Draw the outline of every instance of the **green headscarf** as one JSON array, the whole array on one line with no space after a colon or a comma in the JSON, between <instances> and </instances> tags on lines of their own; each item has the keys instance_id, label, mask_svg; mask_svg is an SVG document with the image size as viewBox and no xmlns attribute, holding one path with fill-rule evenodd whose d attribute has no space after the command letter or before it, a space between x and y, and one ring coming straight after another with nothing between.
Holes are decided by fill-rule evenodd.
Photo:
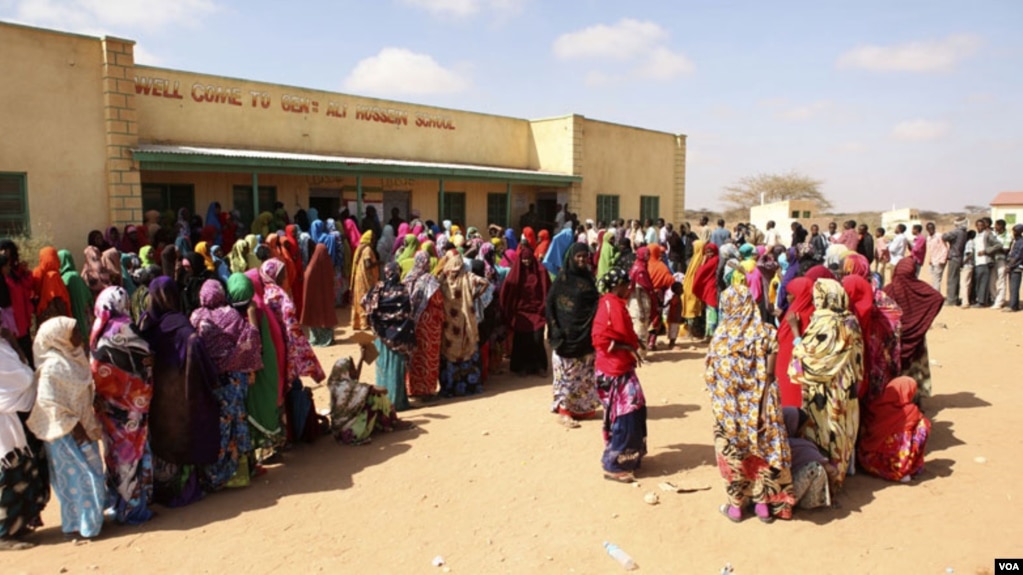
<instances>
[{"instance_id":1,"label":"green headscarf","mask_svg":"<svg viewBox=\"0 0 1023 575\"><path fill-rule=\"evenodd\" d=\"M138 255L140 259L142 267L153 265L160 265L155 260L153 256L153 247L150 245L146 245L141 248Z\"/></svg>"},{"instance_id":2,"label":"green headscarf","mask_svg":"<svg viewBox=\"0 0 1023 575\"><path fill-rule=\"evenodd\" d=\"M77 271L71 252L65 249L58 251L58 255L62 280L67 288L70 297L72 314L77 321L77 327L87 342L88 342L92 323L90 317L93 306L93 295L86 284Z\"/></svg>"},{"instance_id":3,"label":"green headscarf","mask_svg":"<svg viewBox=\"0 0 1023 575\"><path fill-rule=\"evenodd\" d=\"M243 273L232 273L229 277L227 283L227 289L229 298L233 305L237 305L250 302L255 294L254 286L251 280Z\"/></svg>"},{"instance_id":4,"label":"green headscarf","mask_svg":"<svg viewBox=\"0 0 1023 575\"><path fill-rule=\"evenodd\" d=\"M617 256L617 250L614 245L614 240L616 235L612 229L607 229L604 234L598 263L597 278L603 278L612 267Z\"/></svg>"}]
</instances>

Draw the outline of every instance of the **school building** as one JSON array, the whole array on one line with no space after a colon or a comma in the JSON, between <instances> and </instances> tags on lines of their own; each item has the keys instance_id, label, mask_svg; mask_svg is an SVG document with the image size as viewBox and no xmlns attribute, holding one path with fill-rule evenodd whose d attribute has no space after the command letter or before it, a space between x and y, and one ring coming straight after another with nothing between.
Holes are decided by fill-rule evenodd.
<instances>
[{"instance_id":1,"label":"school building","mask_svg":"<svg viewBox=\"0 0 1023 575\"><path fill-rule=\"evenodd\" d=\"M184 208L203 216L210 202L219 201L225 210L238 209L245 224L280 200L290 212L315 206L324 219L346 207L359 214L373 204L384 222L396 206L405 218L416 209L423 219L449 219L468 225L516 225L532 203L542 220L553 221L556 203L565 203L583 219L656 218L681 221L684 216L686 136L593 120L577 114L532 121L134 64L132 40L110 37L96 38L0 22L0 103L0 236L21 232L49 235L55 244L80 253L89 230L143 223L144 211Z\"/></svg>"}]
</instances>

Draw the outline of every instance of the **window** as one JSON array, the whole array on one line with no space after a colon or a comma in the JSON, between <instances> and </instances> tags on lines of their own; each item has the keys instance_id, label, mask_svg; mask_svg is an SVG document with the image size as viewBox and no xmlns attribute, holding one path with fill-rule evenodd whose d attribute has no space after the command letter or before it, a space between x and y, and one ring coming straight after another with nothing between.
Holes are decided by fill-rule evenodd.
<instances>
[{"instance_id":1,"label":"window","mask_svg":"<svg viewBox=\"0 0 1023 575\"><path fill-rule=\"evenodd\" d=\"M22 173L0 173L0 236L12 236L30 233L27 195L26 174Z\"/></svg>"},{"instance_id":2,"label":"window","mask_svg":"<svg viewBox=\"0 0 1023 575\"><path fill-rule=\"evenodd\" d=\"M461 225L464 227L466 210L466 194L463 192L448 192L446 191L443 196L443 205L441 208L441 220L449 220L453 223Z\"/></svg>"},{"instance_id":3,"label":"window","mask_svg":"<svg viewBox=\"0 0 1023 575\"><path fill-rule=\"evenodd\" d=\"M799 210L793 210L791 213L791 218L794 219L798 219L800 214Z\"/></svg>"},{"instance_id":4,"label":"window","mask_svg":"<svg viewBox=\"0 0 1023 575\"><path fill-rule=\"evenodd\" d=\"M640 196L640 218L643 222L644 226L647 219L655 221L659 218L659 196Z\"/></svg>"},{"instance_id":5,"label":"window","mask_svg":"<svg viewBox=\"0 0 1023 575\"><path fill-rule=\"evenodd\" d=\"M810 218L811 216L811 212L809 211L803 211L802 213L802 217L805 218Z\"/></svg>"},{"instance_id":6,"label":"window","mask_svg":"<svg viewBox=\"0 0 1023 575\"><path fill-rule=\"evenodd\" d=\"M233 196L232 201L233 209L239 210L242 220L239 225L251 224L255 219L254 207L252 202L253 190L252 185L235 185L233 188ZM259 212L273 211L273 206L277 199L275 186L258 186L259 202Z\"/></svg>"},{"instance_id":7,"label":"window","mask_svg":"<svg viewBox=\"0 0 1023 575\"><path fill-rule=\"evenodd\" d=\"M596 213L597 220L605 222L610 222L619 218L619 197L615 195L596 195L597 205Z\"/></svg>"},{"instance_id":8,"label":"window","mask_svg":"<svg viewBox=\"0 0 1023 575\"><path fill-rule=\"evenodd\" d=\"M1004 217L1006 222L1007 226L1011 226L1017 223L1017 213L1006 213Z\"/></svg>"},{"instance_id":9,"label":"window","mask_svg":"<svg viewBox=\"0 0 1023 575\"><path fill-rule=\"evenodd\" d=\"M169 210L175 212L182 207L187 208L190 214L195 214L194 197L194 186L190 184L147 184L142 185L143 211L155 210L162 213Z\"/></svg>"},{"instance_id":10,"label":"window","mask_svg":"<svg viewBox=\"0 0 1023 575\"><path fill-rule=\"evenodd\" d=\"M504 227L508 224L507 195L503 193L489 193L487 196L487 225L494 224Z\"/></svg>"}]
</instances>

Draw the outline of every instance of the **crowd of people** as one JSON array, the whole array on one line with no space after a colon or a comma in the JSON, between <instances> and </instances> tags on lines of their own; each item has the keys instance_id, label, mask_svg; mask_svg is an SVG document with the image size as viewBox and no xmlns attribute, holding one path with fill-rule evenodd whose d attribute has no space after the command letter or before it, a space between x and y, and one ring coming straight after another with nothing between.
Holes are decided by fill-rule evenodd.
<instances>
[{"instance_id":1,"label":"crowd of people","mask_svg":"<svg viewBox=\"0 0 1023 575\"><path fill-rule=\"evenodd\" d=\"M764 231L745 223L732 228L647 221L581 222L562 205L550 229L477 228L402 216L396 208L385 225L370 206L361 222L346 211L322 220L314 207L289 215L280 204L242 231L240 216L212 203L204 219L187 214L147 212L145 224L90 232L79 270L70 251L45 247L31 271L12 240L0 241L0 457L0 540L7 549L26 545L18 538L36 528L52 487L60 503L63 532L69 537L96 537L105 518L137 526L152 517L151 503L180 507L224 488L244 487L287 445L330 433L341 443L364 444L374 432L409 428L397 413L439 397L474 395L505 365L520 377L553 375L553 411L567 428L603 412L603 468L606 479L631 483L646 451L646 404L637 371L665 336L670 350L680 337L708 343L705 376L715 421L714 444L729 499L720 512L738 522L751 504L761 521L790 517L793 509L826 506L854 468L901 482L920 472L930 424L919 408L931 389L926 333L943 304L990 305L1016 308L1023 261L1023 226L1016 225L1007 245L1003 221L967 234L963 222L940 237L929 223L927 236L871 237L866 225L832 224L827 234L794 223L789 247L771 222ZM351 306L351 330L373 334L376 386L358 381L365 358L338 360L327 377L312 347L333 345L340 307ZM302 378L328 382L331 417L319 416ZM926 257L937 286L948 271L948 295L917 278Z\"/></svg>"}]
</instances>

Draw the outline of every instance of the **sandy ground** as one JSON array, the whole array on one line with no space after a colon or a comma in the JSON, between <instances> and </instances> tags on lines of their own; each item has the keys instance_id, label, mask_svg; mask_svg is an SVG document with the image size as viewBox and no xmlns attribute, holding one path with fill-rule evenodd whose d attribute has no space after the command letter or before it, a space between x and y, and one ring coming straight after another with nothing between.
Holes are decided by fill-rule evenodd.
<instances>
[{"instance_id":1,"label":"sandy ground","mask_svg":"<svg viewBox=\"0 0 1023 575\"><path fill-rule=\"evenodd\" d=\"M649 403L649 457L644 460L638 488L602 479L600 422L594 419L571 431L560 426L551 412L550 380L503 375L489 381L483 396L442 402L403 413L418 429L377 436L368 446L338 446L330 437L286 452L283 462L248 488L219 493L183 510L156 507L159 516L143 527L106 526L100 539L80 546L62 540L56 499L44 512L45 528L32 536L36 549L0 554L1 573L312 573L615 573L622 570L602 549L603 540L614 541L634 557L642 572L716 574L729 562L738 575L798 572L924 574L992 572L995 557L1023 557L1020 481L1023 464L1018 408L1023 399L1019 376L1021 314L944 309L929 336L936 394L924 407L934 424L924 475L906 486L862 475L850 477L836 509L801 512L792 520L765 525L751 519L735 526L717 513L725 495L713 459L710 412L702 376L703 347L659 352L639 372ZM659 492L661 503L651 507L642 498L662 481L710 489L683 494ZM348 329L341 329L341 343L320 356L326 368L341 354L356 354ZM316 388L318 407L326 407L326 389ZM431 566L438 554L446 560L445 569ZM374 381L371 365L362 380Z\"/></svg>"}]
</instances>

